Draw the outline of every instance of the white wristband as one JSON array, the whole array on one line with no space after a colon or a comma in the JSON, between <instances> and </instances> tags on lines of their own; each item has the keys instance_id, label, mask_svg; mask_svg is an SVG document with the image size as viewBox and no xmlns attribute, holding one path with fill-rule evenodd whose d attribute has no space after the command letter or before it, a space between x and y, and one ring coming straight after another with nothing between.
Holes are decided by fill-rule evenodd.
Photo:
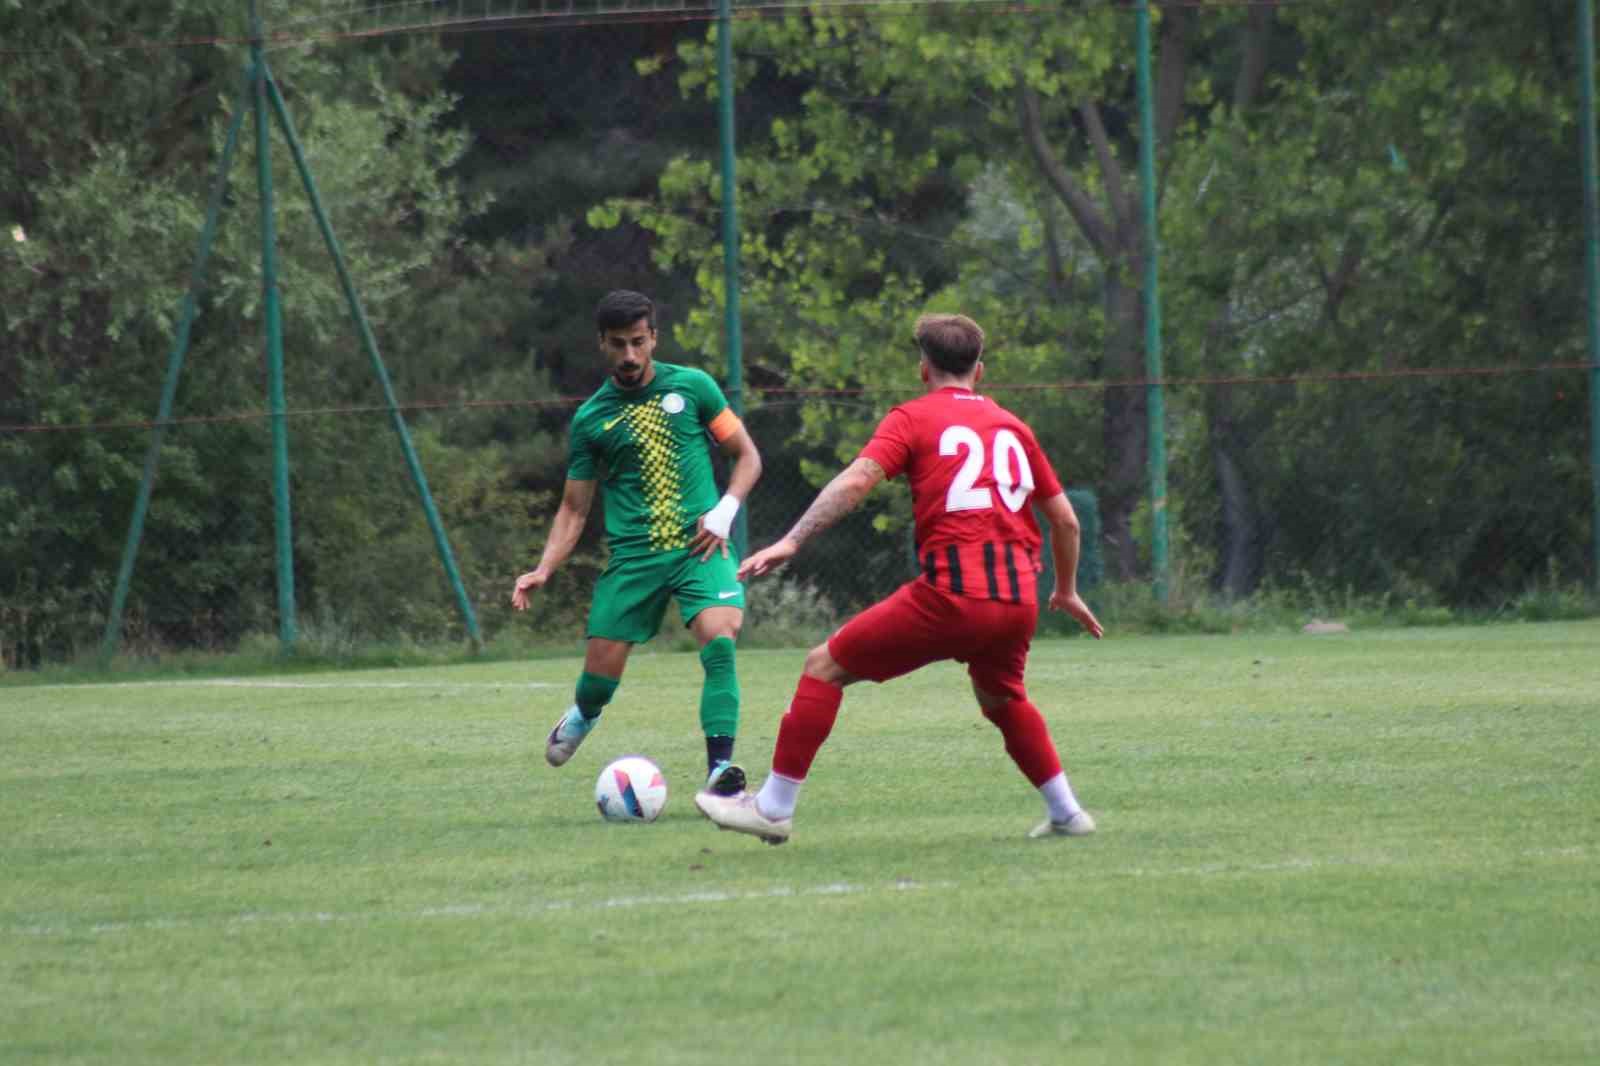
<instances>
[{"instance_id":1,"label":"white wristband","mask_svg":"<svg viewBox=\"0 0 1600 1066\"><path fill-rule=\"evenodd\" d=\"M723 539L729 538L734 518L740 506L740 501L731 495L724 495L714 508L705 514L703 525L704 529Z\"/></svg>"}]
</instances>

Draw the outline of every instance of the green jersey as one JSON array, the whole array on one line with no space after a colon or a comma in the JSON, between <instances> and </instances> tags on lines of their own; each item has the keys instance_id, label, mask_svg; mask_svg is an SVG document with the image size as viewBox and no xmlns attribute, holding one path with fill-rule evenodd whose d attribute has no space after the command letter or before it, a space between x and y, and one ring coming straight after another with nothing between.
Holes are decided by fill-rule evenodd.
<instances>
[{"instance_id":1,"label":"green jersey","mask_svg":"<svg viewBox=\"0 0 1600 1066\"><path fill-rule=\"evenodd\" d=\"M622 390L610 379L577 410L571 427L567 477L572 480L595 480L597 463L606 467L602 488L607 539L613 555L638 555L686 548L697 532L697 520L717 503L719 495L710 460L708 425L729 406L715 380L701 370L657 361L651 383L638 390Z\"/></svg>"}]
</instances>

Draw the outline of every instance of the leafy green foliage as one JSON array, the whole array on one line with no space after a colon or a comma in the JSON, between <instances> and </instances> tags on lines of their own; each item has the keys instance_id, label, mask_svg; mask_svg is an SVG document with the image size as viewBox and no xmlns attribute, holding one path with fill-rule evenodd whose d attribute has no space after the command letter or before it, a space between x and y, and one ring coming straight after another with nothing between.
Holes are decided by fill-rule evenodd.
<instances>
[{"instance_id":1,"label":"leafy green foliage","mask_svg":"<svg viewBox=\"0 0 1600 1066\"><path fill-rule=\"evenodd\" d=\"M10 134L0 155L0 222L21 237L0 242L0 424L43 426L141 422L153 416L196 244L205 196L242 80L217 48L156 48L132 62L121 41L237 32L237 4L195 3L117 6L45 3L0 13L0 36L40 50L8 59L0 92L0 119ZM269 56L364 304L400 382L453 380L493 318L456 320L450 346L410 326L458 307L466 279L438 268L460 258L490 274L499 262L540 266L524 252L460 246L459 228L488 201L465 196L451 175L468 137L447 122L454 101L437 89L449 58L435 43L411 40L391 48ZM262 312L253 121L247 119L174 411L176 417L244 417L168 431L130 606L129 638L139 643L227 644L253 628L271 628L271 517L263 420ZM145 432L96 430L0 434L0 640L9 659L60 653L87 636L82 621L103 612L141 472ZM361 602L341 578L383 569L353 565L358 553L396 547L402 523L377 520L390 504L370 496L374 466L399 460L393 439L366 435L368 419L307 419L290 425L301 601L310 612L331 595L341 604ZM272 134L290 407L370 405L381 399L285 144ZM478 277L471 302L486 307L506 296ZM447 499L479 491L447 480L434 487ZM419 620L371 619L373 629ZM401 495L416 523L422 524L412 496Z\"/></svg>"},{"instance_id":2,"label":"leafy green foliage","mask_svg":"<svg viewBox=\"0 0 1600 1066\"><path fill-rule=\"evenodd\" d=\"M1424 589L1450 603L1494 608L1551 564L1581 572L1594 532L1572 500L1586 498L1579 380L1522 378L1236 388L1231 379L1396 373L1432 367L1492 367L1586 358L1572 292L1578 263L1574 58L1564 8L1524 13L1482 3L1420 3L1390 10L1320 5L1275 11L1162 11L1156 23L1165 373L1220 381L1169 393L1167 436L1179 570L1234 597L1301 568L1369 590ZM740 84L793 83L799 105L739 142L742 296L751 375L775 386L913 388L903 341L912 316L925 309L964 309L990 328L990 385L1144 376L1131 22L1122 11L1066 11L1007 20L948 8L890 19L808 16L737 25ZM1146 572L1140 550L1145 421L1143 390L1109 388L1092 403L1023 404L1068 478L1095 486L1106 509L1107 556L1122 579ZM656 196L614 200L590 215L596 226L628 220L653 232L662 265L694 272L705 297L678 337L713 359L720 349L719 177L706 160L683 157L665 170ZM808 402L796 440L847 460L881 412ZM714 93L711 39L679 48L680 84L688 94ZM801 467L816 484L833 470L824 460ZM904 518L884 511L877 528L892 536ZM1018 99L1032 95L1034 115L1020 119ZM1540 491L1525 490L1528 469L1539 470Z\"/></svg>"},{"instance_id":3,"label":"leafy green foliage","mask_svg":"<svg viewBox=\"0 0 1600 1066\"><path fill-rule=\"evenodd\" d=\"M1563 13L1543 8L1530 19L1495 6L1420 4L1394 10L1375 28L1367 11L1298 9L1283 16L1304 54L1297 72L1274 80L1270 106L1216 118L1169 172L1163 223L1177 371L1209 376L1381 374L1437 367L1505 368L1584 358L1578 304L1569 300L1582 258L1572 214L1581 201L1572 108L1577 83ZM1581 466L1580 379L1513 376L1213 390L1198 404L1173 410L1198 447L1178 450L1175 476L1205 539L1224 523L1221 497L1207 493L1224 457L1250 485L1262 575L1284 579L1300 567L1330 582L1493 609L1517 594L1551 564L1582 571L1593 532L1572 502L1588 495Z\"/></svg>"},{"instance_id":4,"label":"leafy green foliage","mask_svg":"<svg viewBox=\"0 0 1600 1066\"><path fill-rule=\"evenodd\" d=\"M1577 372L1394 378L1447 367L1516 368L1583 360L1576 57L1569 6L1421 0L1415 4L1158 7L1155 14L1164 373L1203 382L1166 390L1172 580L1185 602L1239 601L1304 582L1379 601L1489 613L1511 610L1553 573L1593 581L1585 382ZM908 327L921 310L965 310L990 334L986 385L1034 424L1067 484L1094 488L1104 508L1107 569L1123 583L1149 576L1145 390L1117 384L1144 376L1133 20L1127 6L941 7L878 18L834 13L736 21L738 166L747 413L768 470L748 513L756 542L778 535L893 403L918 391ZM600 291L629 285L660 298L668 357L725 369L713 27L659 25L385 40L269 50L400 395L443 408L411 419L469 586L491 638L507 627L506 584L536 553L562 474L566 404L598 382L590 313ZM145 448L211 177L241 78L242 47L124 48L127 40L240 35L245 5L214 0L96 3L0 3L0 139L0 425L127 427L0 433L0 662L66 655L99 634ZM176 406L178 416L226 419L169 429L128 619L134 648L223 647L274 622L253 130L248 121ZM375 639L460 632L373 382L286 151L275 152L291 408L318 410L289 424L301 608L325 630ZM879 492L795 576L842 611L906 575L909 512L903 491ZM599 556L589 540L554 598L517 635L572 628Z\"/></svg>"}]
</instances>

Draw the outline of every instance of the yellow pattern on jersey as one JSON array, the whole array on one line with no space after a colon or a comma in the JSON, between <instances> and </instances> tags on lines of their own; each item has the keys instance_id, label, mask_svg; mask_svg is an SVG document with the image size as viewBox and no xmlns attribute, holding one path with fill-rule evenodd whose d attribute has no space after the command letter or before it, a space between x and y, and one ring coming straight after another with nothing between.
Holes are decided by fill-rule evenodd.
<instances>
[{"instance_id":1,"label":"yellow pattern on jersey","mask_svg":"<svg viewBox=\"0 0 1600 1066\"><path fill-rule=\"evenodd\" d=\"M658 395L649 402L627 407L622 414L640 450L641 486L649 514L651 547L657 550L681 549L688 546L689 540L684 531L686 517L682 502L682 487L675 451L675 437Z\"/></svg>"}]
</instances>

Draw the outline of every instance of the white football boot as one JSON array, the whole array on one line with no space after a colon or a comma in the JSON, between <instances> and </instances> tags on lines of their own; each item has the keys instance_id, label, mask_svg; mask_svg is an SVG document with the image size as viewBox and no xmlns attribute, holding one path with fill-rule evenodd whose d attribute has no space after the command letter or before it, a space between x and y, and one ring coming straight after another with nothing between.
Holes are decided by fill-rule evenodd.
<instances>
[{"instance_id":1,"label":"white football boot","mask_svg":"<svg viewBox=\"0 0 1600 1066\"><path fill-rule=\"evenodd\" d=\"M773 820L766 817L758 810L755 794L745 791L733 796L721 796L709 791L701 791L695 795L695 805L704 815L722 829L754 835L771 845L782 844L788 840L792 829L792 819Z\"/></svg>"},{"instance_id":2,"label":"white football boot","mask_svg":"<svg viewBox=\"0 0 1600 1066\"><path fill-rule=\"evenodd\" d=\"M1029 838L1047 838L1057 836L1079 837L1093 834L1096 829L1095 822L1087 811L1080 810L1064 822L1055 822L1047 819L1029 832Z\"/></svg>"}]
</instances>

